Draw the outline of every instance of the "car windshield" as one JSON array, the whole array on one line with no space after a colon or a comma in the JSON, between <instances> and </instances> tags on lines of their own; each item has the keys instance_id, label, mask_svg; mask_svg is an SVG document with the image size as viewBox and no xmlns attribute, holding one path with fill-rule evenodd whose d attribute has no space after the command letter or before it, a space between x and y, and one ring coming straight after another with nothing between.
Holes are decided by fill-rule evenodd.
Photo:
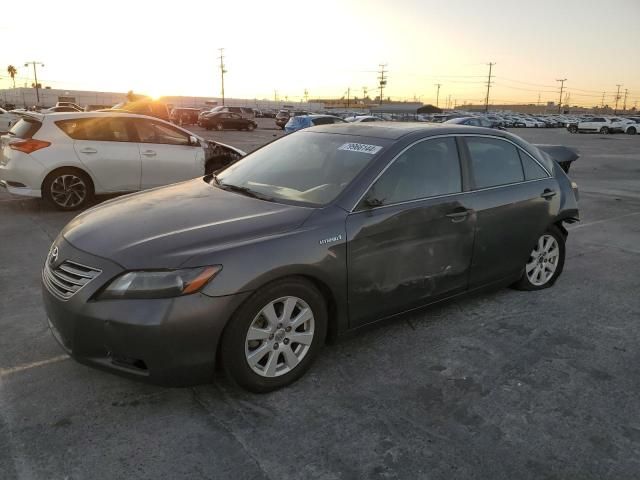
<instances>
[{"instance_id":1,"label":"car windshield","mask_svg":"<svg viewBox=\"0 0 640 480\"><path fill-rule=\"evenodd\" d=\"M323 206L334 200L366 165L372 161L388 143L386 140L326 133L310 132L299 132L282 138L260 149L228 168L218 175L217 180L221 187L229 186L240 187L274 200L310 206Z\"/></svg>"}]
</instances>

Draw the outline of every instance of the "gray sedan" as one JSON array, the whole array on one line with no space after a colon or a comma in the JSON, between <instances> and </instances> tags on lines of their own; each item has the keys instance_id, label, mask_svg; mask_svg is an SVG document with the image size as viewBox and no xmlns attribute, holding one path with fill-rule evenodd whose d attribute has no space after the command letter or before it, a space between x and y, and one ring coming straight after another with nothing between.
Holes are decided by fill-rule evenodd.
<instances>
[{"instance_id":1,"label":"gray sedan","mask_svg":"<svg viewBox=\"0 0 640 480\"><path fill-rule=\"evenodd\" d=\"M524 291L551 287L564 269L566 230L563 224L578 221L577 189L551 155L509 133L475 127L376 122L313 127L284 137L254 152L217 174L109 201L76 217L64 228L52 246L43 269L43 297L51 331L63 348L79 362L147 381L169 385L188 385L210 381L218 361L232 380L253 392L267 392L297 380L310 366L328 336L338 336L382 319L482 289L511 285Z\"/></svg>"}]
</instances>

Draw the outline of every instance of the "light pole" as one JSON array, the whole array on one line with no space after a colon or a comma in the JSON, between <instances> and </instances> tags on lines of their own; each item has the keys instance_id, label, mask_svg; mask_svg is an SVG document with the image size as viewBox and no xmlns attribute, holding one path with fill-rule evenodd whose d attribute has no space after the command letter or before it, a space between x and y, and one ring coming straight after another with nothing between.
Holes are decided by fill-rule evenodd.
<instances>
[{"instance_id":1,"label":"light pole","mask_svg":"<svg viewBox=\"0 0 640 480\"><path fill-rule=\"evenodd\" d=\"M563 79L556 79L557 82L561 82L560 93L559 103L558 108L558 113L561 113L562 107L562 96L564 84L564 82L568 80L565 78Z\"/></svg>"},{"instance_id":2,"label":"light pole","mask_svg":"<svg viewBox=\"0 0 640 480\"><path fill-rule=\"evenodd\" d=\"M37 77L37 71L36 66L39 65L42 67L46 66L43 63L35 61L30 61L32 62L27 62L23 65L26 67L30 66L28 65L33 65L35 82L35 86L37 99L37 104L38 106L40 101L39 96L39 89Z\"/></svg>"}]
</instances>

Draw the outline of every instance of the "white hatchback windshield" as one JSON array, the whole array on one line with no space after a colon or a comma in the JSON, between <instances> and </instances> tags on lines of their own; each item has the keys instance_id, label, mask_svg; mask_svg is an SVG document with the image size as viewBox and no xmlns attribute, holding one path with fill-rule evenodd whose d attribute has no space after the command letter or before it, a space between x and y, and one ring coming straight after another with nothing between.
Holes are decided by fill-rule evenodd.
<instances>
[{"instance_id":1,"label":"white hatchback windshield","mask_svg":"<svg viewBox=\"0 0 640 480\"><path fill-rule=\"evenodd\" d=\"M298 203L313 206L322 206L334 200L366 165L376 158L389 142L383 139L316 132L299 132L282 138L252 153L219 174L215 180L221 188L240 189L279 201Z\"/></svg>"}]
</instances>

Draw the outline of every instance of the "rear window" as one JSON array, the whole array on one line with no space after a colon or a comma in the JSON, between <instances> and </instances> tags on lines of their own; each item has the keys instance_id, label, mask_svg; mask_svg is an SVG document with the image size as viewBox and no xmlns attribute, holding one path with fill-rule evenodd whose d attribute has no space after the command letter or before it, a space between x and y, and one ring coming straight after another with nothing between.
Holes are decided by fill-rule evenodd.
<instances>
[{"instance_id":1,"label":"rear window","mask_svg":"<svg viewBox=\"0 0 640 480\"><path fill-rule=\"evenodd\" d=\"M38 121L34 119L26 118L22 118L10 129L9 133L17 138L28 139L32 138L35 134L40 128L42 124Z\"/></svg>"}]
</instances>

